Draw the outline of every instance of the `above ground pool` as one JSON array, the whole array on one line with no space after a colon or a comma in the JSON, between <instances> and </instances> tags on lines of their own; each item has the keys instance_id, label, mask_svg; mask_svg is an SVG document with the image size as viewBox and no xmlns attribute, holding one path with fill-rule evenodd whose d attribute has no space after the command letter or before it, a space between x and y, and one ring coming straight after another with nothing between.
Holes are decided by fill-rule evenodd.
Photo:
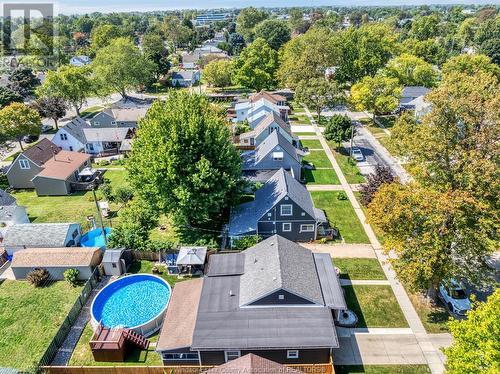
<instances>
[{"instance_id":1,"label":"above ground pool","mask_svg":"<svg viewBox=\"0 0 500 374\"><path fill-rule=\"evenodd\" d=\"M82 236L80 242L82 247L96 247L101 248L105 247L105 242L104 238L103 231L101 228L97 228L88 232ZM105 228L104 230L106 234L106 238L108 237L111 232L111 228Z\"/></svg>"},{"instance_id":2,"label":"above ground pool","mask_svg":"<svg viewBox=\"0 0 500 374\"><path fill-rule=\"evenodd\" d=\"M100 322L106 327L110 328L117 327L121 327L130 328L137 332L147 336L157 331L161 326L162 320L170 298L171 292L170 285L164 280L158 276L147 274L136 274L126 276L118 279L109 284L100 291L94 299L91 307L92 323L94 327Z\"/></svg>"}]
</instances>

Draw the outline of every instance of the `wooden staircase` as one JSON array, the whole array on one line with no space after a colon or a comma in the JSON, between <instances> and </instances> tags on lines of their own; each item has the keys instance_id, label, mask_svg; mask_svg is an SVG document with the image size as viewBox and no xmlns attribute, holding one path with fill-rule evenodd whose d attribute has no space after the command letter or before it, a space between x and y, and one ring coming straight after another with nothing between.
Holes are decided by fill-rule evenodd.
<instances>
[{"instance_id":1,"label":"wooden staircase","mask_svg":"<svg viewBox=\"0 0 500 374\"><path fill-rule=\"evenodd\" d=\"M149 347L150 343L151 342L142 335L132 330L128 329L124 329L124 337L126 341L131 343L135 345L137 347L143 350L147 350Z\"/></svg>"}]
</instances>

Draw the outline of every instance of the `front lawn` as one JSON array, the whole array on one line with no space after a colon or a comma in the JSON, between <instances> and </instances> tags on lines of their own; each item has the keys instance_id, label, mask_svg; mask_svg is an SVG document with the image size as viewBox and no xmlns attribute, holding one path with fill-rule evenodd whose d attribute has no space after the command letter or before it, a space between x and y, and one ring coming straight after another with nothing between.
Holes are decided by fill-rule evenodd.
<instances>
[{"instance_id":1,"label":"front lawn","mask_svg":"<svg viewBox=\"0 0 500 374\"><path fill-rule=\"evenodd\" d=\"M332 168L332 165L326 154L323 150L319 150L321 151L310 151L310 153L303 158L303 161L305 161L310 164L312 164L317 168Z\"/></svg>"},{"instance_id":2,"label":"front lawn","mask_svg":"<svg viewBox=\"0 0 500 374\"><path fill-rule=\"evenodd\" d=\"M332 169L313 169L315 170L307 169L303 169L303 175L305 179L307 184L333 185L339 185L340 182L334 170Z\"/></svg>"},{"instance_id":3,"label":"front lawn","mask_svg":"<svg viewBox=\"0 0 500 374\"><path fill-rule=\"evenodd\" d=\"M292 124L305 124L310 125L311 123L308 116L304 113L303 115L302 113L300 114L296 113L288 116L289 120Z\"/></svg>"},{"instance_id":4,"label":"front lawn","mask_svg":"<svg viewBox=\"0 0 500 374\"><path fill-rule=\"evenodd\" d=\"M325 212L331 226L334 227L338 227L342 239L347 243L370 243L362 225L354 211L353 207L348 199L342 200L337 199L339 195L344 193L341 191L311 191L311 195L313 199L316 208L323 209Z\"/></svg>"},{"instance_id":5,"label":"front lawn","mask_svg":"<svg viewBox=\"0 0 500 374\"><path fill-rule=\"evenodd\" d=\"M343 286L343 287L348 308L356 313L359 319L356 327L362 328L366 327L401 328L409 327L390 286L366 285Z\"/></svg>"},{"instance_id":6,"label":"front lawn","mask_svg":"<svg viewBox=\"0 0 500 374\"><path fill-rule=\"evenodd\" d=\"M356 161L349 157L348 151L341 147L340 152L336 150L336 145L329 141L328 143L331 149L334 154L334 156L346 179L349 184L357 184L365 182L365 178L360 171L356 165Z\"/></svg>"},{"instance_id":7,"label":"front lawn","mask_svg":"<svg viewBox=\"0 0 500 374\"><path fill-rule=\"evenodd\" d=\"M408 295L419 317L428 333L441 333L450 332L447 324L451 317L439 300L434 306L422 296L408 292Z\"/></svg>"},{"instance_id":8,"label":"front lawn","mask_svg":"<svg viewBox=\"0 0 500 374\"><path fill-rule=\"evenodd\" d=\"M0 286L0 367L13 367L25 370L39 361L73 305L81 291L81 287L73 287L63 281L53 283L45 287L36 288L24 281L17 281L5 280Z\"/></svg>"},{"instance_id":9,"label":"front lawn","mask_svg":"<svg viewBox=\"0 0 500 374\"><path fill-rule=\"evenodd\" d=\"M354 280L385 280L386 278L382 268L378 260L373 258L335 258L333 261L335 266L340 269L340 277L342 278Z\"/></svg>"},{"instance_id":10,"label":"front lawn","mask_svg":"<svg viewBox=\"0 0 500 374\"><path fill-rule=\"evenodd\" d=\"M427 365L335 365L334 368L336 374L356 374L360 373L373 374L422 374L431 372Z\"/></svg>"},{"instance_id":11,"label":"front lawn","mask_svg":"<svg viewBox=\"0 0 500 374\"><path fill-rule=\"evenodd\" d=\"M323 146L322 146L320 141L315 139L302 139L300 141L303 147L306 147L310 149L316 149L323 150Z\"/></svg>"}]
</instances>

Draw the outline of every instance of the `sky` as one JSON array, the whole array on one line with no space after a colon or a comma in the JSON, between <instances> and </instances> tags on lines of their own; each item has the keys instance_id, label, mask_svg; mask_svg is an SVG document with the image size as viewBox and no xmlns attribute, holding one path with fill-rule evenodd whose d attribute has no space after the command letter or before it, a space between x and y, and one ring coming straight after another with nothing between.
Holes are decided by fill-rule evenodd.
<instances>
[{"instance_id":1,"label":"sky","mask_svg":"<svg viewBox=\"0 0 500 374\"><path fill-rule=\"evenodd\" d=\"M78 14L96 12L120 12L183 9L236 8L240 8L248 6L265 7L319 6L323 5L336 6L367 6L415 5L434 4L454 4L458 3L467 4L500 4L500 0L435 0L431 1L413 0L138 0L60 0L56 2L57 9L56 13L73 14ZM29 0L25 2L35 2L37 1Z\"/></svg>"}]
</instances>

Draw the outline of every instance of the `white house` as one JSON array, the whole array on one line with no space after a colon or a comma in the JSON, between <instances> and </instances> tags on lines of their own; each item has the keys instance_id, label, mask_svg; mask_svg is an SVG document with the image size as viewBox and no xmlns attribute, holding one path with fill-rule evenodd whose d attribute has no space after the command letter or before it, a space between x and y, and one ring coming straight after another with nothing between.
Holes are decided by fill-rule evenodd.
<instances>
[{"instance_id":1,"label":"white house","mask_svg":"<svg viewBox=\"0 0 500 374\"><path fill-rule=\"evenodd\" d=\"M175 87L191 87L196 83L200 81L201 77L200 71L196 70L185 70L181 71L172 73L171 84Z\"/></svg>"},{"instance_id":2,"label":"white house","mask_svg":"<svg viewBox=\"0 0 500 374\"><path fill-rule=\"evenodd\" d=\"M84 120L80 117L76 117L71 121L60 127L51 141L63 150L79 152L80 151L85 150L86 140L83 130L85 128L90 128L90 125Z\"/></svg>"}]
</instances>

